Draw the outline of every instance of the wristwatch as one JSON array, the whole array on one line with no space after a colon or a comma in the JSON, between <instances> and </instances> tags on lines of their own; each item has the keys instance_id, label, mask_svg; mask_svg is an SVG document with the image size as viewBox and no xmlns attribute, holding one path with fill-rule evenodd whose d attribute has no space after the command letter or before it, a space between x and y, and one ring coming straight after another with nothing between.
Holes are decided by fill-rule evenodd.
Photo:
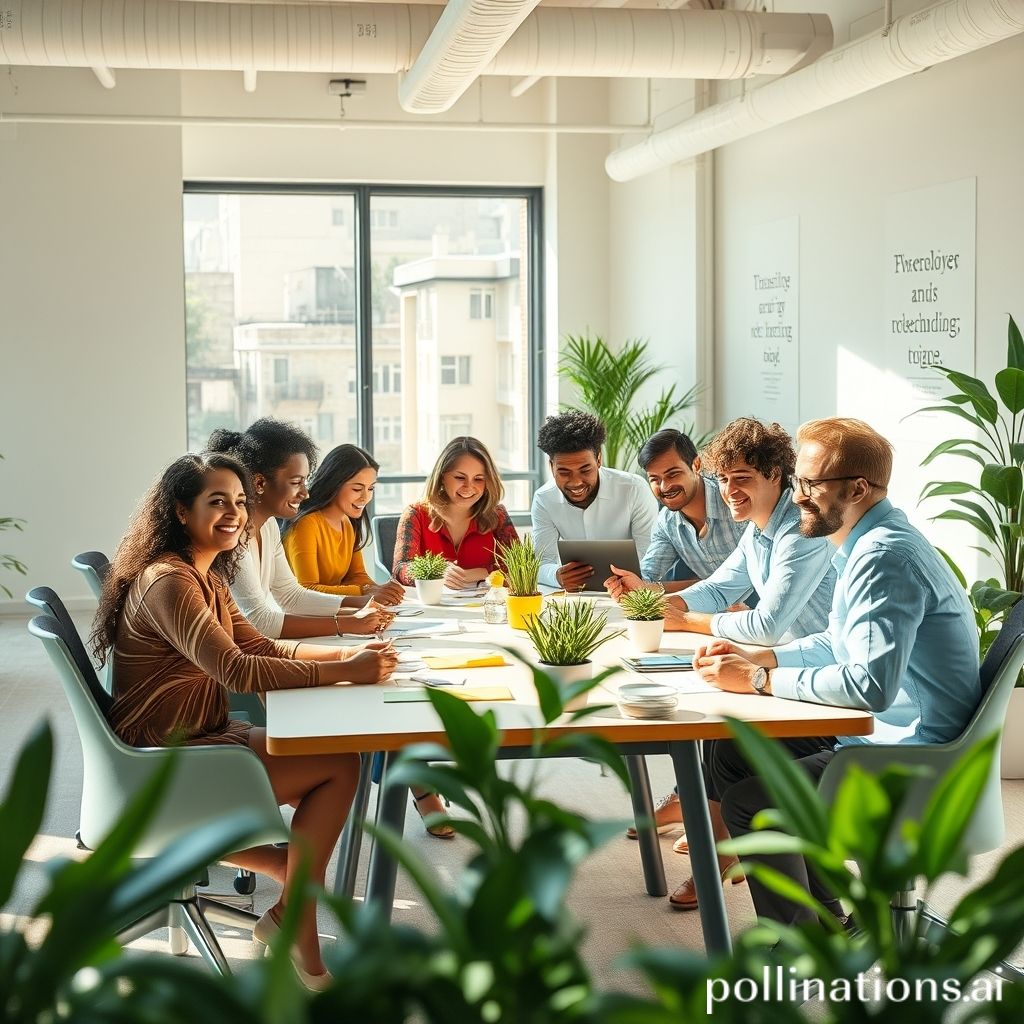
<instances>
[{"instance_id":1,"label":"wristwatch","mask_svg":"<svg viewBox=\"0 0 1024 1024\"><path fill-rule=\"evenodd\" d=\"M768 670L764 667L758 667L755 672L751 681L754 691L759 695L765 696L770 694L767 689L769 678Z\"/></svg>"}]
</instances>

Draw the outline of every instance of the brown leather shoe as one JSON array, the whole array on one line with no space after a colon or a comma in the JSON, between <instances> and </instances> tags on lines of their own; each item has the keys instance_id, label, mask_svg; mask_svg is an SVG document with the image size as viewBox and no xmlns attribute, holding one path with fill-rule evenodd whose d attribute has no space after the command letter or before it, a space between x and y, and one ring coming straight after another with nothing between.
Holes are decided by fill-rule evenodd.
<instances>
[{"instance_id":1,"label":"brown leather shoe","mask_svg":"<svg viewBox=\"0 0 1024 1024\"><path fill-rule=\"evenodd\" d=\"M679 828L683 822L682 812L678 796L675 792L669 792L658 804L655 809L654 818L656 832L660 835L669 833ZM635 826L630 826L626 831L627 838L634 840L638 839Z\"/></svg>"},{"instance_id":2,"label":"brown leather shoe","mask_svg":"<svg viewBox=\"0 0 1024 1024\"><path fill-rule=\"evenodd\" d=\"M693 878L689 876L669 897L669 903L675 909L684 911L697 909L698 905L696 890ZM745 876L741 873L726 878L727 873L738 863L738 858L731 858L729 863L719 868L723 884L729 881L735 885L745 881Z\"/></svg>"}]
</instances>

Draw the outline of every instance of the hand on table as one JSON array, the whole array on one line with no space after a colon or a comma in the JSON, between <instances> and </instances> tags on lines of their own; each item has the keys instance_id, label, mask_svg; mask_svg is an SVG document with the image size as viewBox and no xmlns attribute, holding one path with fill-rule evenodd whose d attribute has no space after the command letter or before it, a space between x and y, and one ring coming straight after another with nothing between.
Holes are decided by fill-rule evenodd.
<instances>
[{"instance_id":1,"label":"hand on table","mask_svg":"<svg viewBox=\"0 0 1024 1024\"><path fill-rule=\"evenodd\" d=\"M346 661L351 682L361 684L374 684L382 682L389 678L397 666L398 653L390 642L372 642L366 645Z\"/></svg>"},{"instance_id":2,"label":"hand on table","mask_svg":"<svg viewBox=\"0 0 1024 1024\"><path fill-rule=\"evenodd\" d=\"M593 567L588 564L573 561L563 565L557 570L555 575L558 583L567 593L571 593L582 590L593 574Z\"/></svg>"},{"instance_id":3,"label":"hand on table","mask_svg":"<svg viewBox=\"0 0 1024 1024\"><path fill-rule=\"evenodd\" d=\"M364 614L350 614L341 616L339 621L344 632L356 635L376 635L387 629L393 621L395 617L392 612L372 600L367 605L368 611Z\"/></svg>"},{"instance_id":4,"label":"hand on table","mask_svg":"<svg viewBox=\"0 0 1024 1024\"><path fill-rule=\"evenodd\" d=\"M367 588L364 592L380 605L392 605L401 603L406 595L405 588L397 580L392 579L385 583Z\"/></svg>"},{"instance_id":5,"label":"hand on table","mask_svg":"<svg viewBox=\"0 0 1024 1024\"><path fill-rule=\"evenodd\" d=\"M444 583L449 589L456 590L474 588L481 580L486 579L488 572L484 569L465 569L455 564L450 564L444 576Z\"/></svg>"}]
</instances>

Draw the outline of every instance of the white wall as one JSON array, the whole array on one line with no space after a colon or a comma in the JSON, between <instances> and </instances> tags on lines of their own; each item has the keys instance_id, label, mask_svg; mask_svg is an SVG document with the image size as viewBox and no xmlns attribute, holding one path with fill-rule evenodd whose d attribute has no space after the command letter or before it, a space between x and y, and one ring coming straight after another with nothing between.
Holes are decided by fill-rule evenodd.
<instances>
[{"instance_id":1,"label":"white wall","mask_svg":"<svg viewBox=\"0 0 1024 1024\"><path fill-rule=\"evenodd\" d=\"M31 585L47 584L72 597L87 593L83 580L68 565L71 555L89 547L112 551L135 504L160 466L182 451L185 440L183 297L181 254L180 143L175 129L60 126L23 125L5 130L0 145L0 364L4 381L0 401L0 514L27 519L24 534L0 533L0 550L14 554L30 566L27 580L5 573L0 579L19 596ZM103 91L88 72L20 70L0 77L4 109L58 103L77 92L81 109ZM177 75L155 74L139 80L136 101L164 112L174 112L178 103Z\"/></svg>"},{"instance_id":2,"label":"white wall","mask_svg":"<svg viewBox=\"0 0 1024 1024\"><path fill-rule=\"evenodd\" d=\"M1024 38L1017 37L721 149L716 155L716 404L720 421L758 412L758 400L745 372L747 299L745 254L751 227L786 217L799 216L800 314L801 354L799 420L839 414L885 423L890 411L882 406L884 222L885 203L891 194L970 177L977 177L977 372L988 381L1005 360L1007 312L1024 321L1024 136L1020 129L1020 98L1024 91ZM924 472L916 466L924 453L956 427L957 420L942 418L932 423L911 419L898 428L909 438L898 445L892 495L923 526L927 518L914 508L922 480L971 472L971 464L949 459ZM975 542L970 530L947 532L928 526L930 537L955 548L968 568L972 563L965 546Z\"/></svg>"},{"instance_id":3,"label":"white wall","mask_svg":"<svg viewBox=\"0 0 1024 1024\"><path fill-rule=\"evenodd\" d=\"M13 553L30 566L27 580L6 573L0 580L18 593L40 583L52 586L72 603L88 594L84 582L67 564L72 554L90 547L112 552L136 503L153 476L186 445L181 188L184 179L527 185L547 186L548 346L562 333L588 324L604 333L608 320L607 185L602 164L607 145L605 137L552 139L530 134L383 132L326 130L22 125L0 127L0 350L5 388L0 405L0 513L27 519L26 532L0 534L0 551ZM261 75L256 94L243 93L240 74L117 71L117 88L104 91L89 70L16 68L0 76L0 109L11 112L333 117L338 103L326 95L326 76ZM588 80L539 84L518 101L510 100L508 80L494 79L471 91L448 116L454 119L540 120L548 117L605 122L606 87ZM346 102L351 117L399 117L394 79L371 79L367 95ZM0 610L23 605L0 600Z\"/></svg>"}]
</instances>

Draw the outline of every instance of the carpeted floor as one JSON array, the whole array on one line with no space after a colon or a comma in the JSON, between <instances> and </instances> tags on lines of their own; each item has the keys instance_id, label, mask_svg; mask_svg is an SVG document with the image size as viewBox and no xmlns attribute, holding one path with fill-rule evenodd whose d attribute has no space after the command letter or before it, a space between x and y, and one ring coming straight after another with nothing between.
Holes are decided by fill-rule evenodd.
<instances>
[{"instance_id":1,"label":"carpeted floor","mask_svg":"<svg viewBox=\"0 0 1024 1024\"><path fill-rule=\"evenodd\" d=\"M40 644L25 631L26 618L0 618L0 718L3 740L0 750L0 789L6 789L14 756L25 736L44 715L49 718L55 731L57 755L44 826L30 853L32 865L25 870L6 916L26 914L42 884L41 862L54 855L74 855L81 782L81 755L76 730L59 684ZM674 912L665 899L650 898L644 891L637 844L622 837L612 841L581 867L566 909L587 926L584 955L601 988L634 988L639 982L614 965L619 955L636 943L702 949L698 914ZM615 777L603 777L593 764L567 760L540 765L546 793L558 803L593 817L627 820L631 816L628 797ZM444 841L427 836L411 806L406 821L406 836L449 884L457 877L468 850L462 839ZM975 859L969 880L948 876L929 897L937 911L946 912L971 883L984 877L1002 857L1000 852ZM394 920L426 930L432 929L432 917L407 878L399 873ZM1003 786L1008 832L1002 853L1024 842L1024 781L1007 782ZM728 886L726 898L732 929L740 931L752 922L753 914L746 885ZM670 890L689 874L688 858L671 852L672 834L661 840ZM224 933L222 942L229 959L238 965L258 953L248 938ZM671 786L671 770L667 758L651 758L650 769L656 799ZM261 879L254 900L258 912L274 900L273 884ZM232 873L223 867L212 877L213 889L229 889ZM135 943L141 949L163 949L159 932ZM334 934L334 922L324 913L320 930L326 935ZM534 770L534 766L520 763L509 770ZM87 628L88 616L77 616L79 628ZM1017 960L1024 964L1024 951L1019 950Z\"/></svg>"}]
</instances>

